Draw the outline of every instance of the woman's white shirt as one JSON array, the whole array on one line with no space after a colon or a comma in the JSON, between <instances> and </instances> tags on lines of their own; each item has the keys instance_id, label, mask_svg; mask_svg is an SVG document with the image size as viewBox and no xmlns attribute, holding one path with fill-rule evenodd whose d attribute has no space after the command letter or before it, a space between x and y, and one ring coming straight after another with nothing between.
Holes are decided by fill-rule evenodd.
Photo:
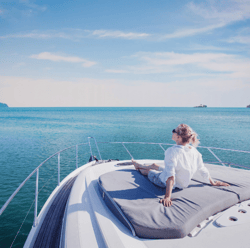
<instances>
[{"instance_id":1,"label":"woman's white shirt","mask_svg":"<svg viewBox=\"0 0 250 248\"><path fill-rule=\"evenodd\" d=\"M173 188L177 187L180 188L187 188L190 183L192 178L197 170L201 174L204 179L209 183L210 174L206 167L205 167L202 159L202 155L200 154L196 148L189 145L184 146L180 145L175 145L169 148L165 152L165 157L164 161L165 167L159 177L162 183L166 184L167 179L172 176L174 177L174 184Z\"/></svg>"}]
</instances>

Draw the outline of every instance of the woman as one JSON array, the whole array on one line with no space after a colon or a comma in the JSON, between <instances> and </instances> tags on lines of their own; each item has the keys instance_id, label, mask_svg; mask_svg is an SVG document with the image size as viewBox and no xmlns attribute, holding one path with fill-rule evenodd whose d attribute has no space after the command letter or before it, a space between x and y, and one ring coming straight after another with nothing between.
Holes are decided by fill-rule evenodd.
<instances>
[{"instance_id":1,"label":"woman","mask_svg":"<svg viewBox=\"0 0 250 248\"><path fill-rule=\"evenodd\" d=\"M210 176L209 172L203 163L202 156L195 147L198 147L199 141L197 135L188 125L184 124L180 124L177 128L172 130L172 138L177 144L169 148L165 152L165 157L164 161L165 167L163 170L159 165L154 164L146 166L139 164L133 160L132 161L136 169L140 171L143 175L147 175L150 181L157 185L161 187L166 187L165 197L159 201L165 206L168 207L172 205L171 197L172 189L176 188L180 188L180 189L188 187L195 172L199 171L203 178L209 183L214 186L229 186L229 184L222 182L218 181L214 182Z\"/></svg>"}]
</instances>

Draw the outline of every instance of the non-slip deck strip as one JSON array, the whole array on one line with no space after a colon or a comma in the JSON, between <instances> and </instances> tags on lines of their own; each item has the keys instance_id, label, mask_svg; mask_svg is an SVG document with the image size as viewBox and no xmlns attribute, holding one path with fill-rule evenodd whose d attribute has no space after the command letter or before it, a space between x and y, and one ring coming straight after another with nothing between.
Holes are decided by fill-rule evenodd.
<instances>
[{"instance_id":1,"label":"non-slip deck strip","mask_svg":"<svg viewBox=\"0 0 250 248\"><path fill-rule=\"evenodd\" d=\"M62 225L63 218L67 201L71 191L71 189L77 177L76 175L75 177L71 178L62 188L55 198L49 209L47 213L40 229L33 247L35 248L39 248L50 247L56 248L60 246L60 240Z\"/></svg>"}]
</instances>

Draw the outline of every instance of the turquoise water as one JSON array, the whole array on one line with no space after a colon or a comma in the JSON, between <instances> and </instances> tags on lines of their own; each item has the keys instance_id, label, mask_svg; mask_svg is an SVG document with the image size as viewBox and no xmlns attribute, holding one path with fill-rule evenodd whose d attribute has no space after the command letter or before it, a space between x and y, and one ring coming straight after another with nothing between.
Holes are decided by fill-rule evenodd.
<instances>
[{"instance_id":1,"label":"turquoise water","mask_svg":"<svg viewBox=\"0 0 250 248\"><path fill-rule=\"evenodd\" d=\"M0 109L0 152L1 183L0 194L0 206L2 206L8 198L25 178L45 159L59 150L77 144L87 142L87 136L94 136L98 142L109 141L154 142L171 143L172 129L182 122L191 126L199 135L201 141L200 145L233 149L250 150L250 109L244 108L163 108L4 108ZM10 247L14 238L34 199L35 185L35 178L32 177L0 217L0 248ZM39 210L57 183L57 159L53 158L40 169L39 190L43 188L39 194ZM155 147L142 145L137 148L133 145L126 145L136 159L143 158L152 158L163 159L163 152L160 147ZM100 149L103 159L130 159L122 146L106 146L99 144ZM75 169L75 148L61 154L61 179ZM214 151L223 161L250 166L250 156L242 154ZM16 240L13 247L22 247L31 227L33 219L33 206ZM79 164L85 164L89 156L89 150L87 146L79 146ZM206 150L200 149L205 161L215 161L214 157ZM42 188L45 182L48 183ZM94 153L98 155L95 149Z\"/></svg>"}]
</instances>

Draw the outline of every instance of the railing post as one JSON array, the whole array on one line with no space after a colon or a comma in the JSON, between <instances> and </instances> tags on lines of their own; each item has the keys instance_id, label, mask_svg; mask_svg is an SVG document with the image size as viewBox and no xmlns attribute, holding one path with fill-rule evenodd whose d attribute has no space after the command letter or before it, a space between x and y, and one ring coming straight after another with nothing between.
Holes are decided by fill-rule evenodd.
<instances>
[{"instance_id":1,"label":"railing post","mask_svg":"<svg viewBox=\"0 0 250 248\"><path fill-rule=\"evenodd\" d=\"M98 146L95 138L94 137L88 137L88 141L90 149L91 156L93 157L92 150L91 146L90 141L91 138L94 139L96 147L98 151L100 160L102 160L102 159Z\"/></svg>"},{"instance_id":2,"label":"railing post","mask_svg":"<svg viewBox=\"0 0 250 248\"><path fill-rule=\"evenodd\" d=\"M99 149L99 148L97 144L96 140L93 136L94 142L95 140L96 147L98 151L100 159L101 161L102 159L101 155Z\"/></svg>"},{"instance_id":3,"label":"railing post","mask_svg":"<svg viewBox=\"0 0 250 248\"><path fill-rule=\"evenodd\" d=\"M58 153L58 187L60 184L60 153Z\"/></svg>"},{"instance_id":4,"label":"railing post","mask_svg":"<svg viewBox=\"0 0 250 248\"><path fill-rule=\"evenodd\" d=\"M162 149L165 153L165 150L160 143L159 145Z\"/></svg>"},{"instance_id":5,"label":"railing post","mask_svg":"<svg viewBox=\"0 0 250 248\"><path fill-rule=\"evenodd\" d=\"M76 145L76 170L78 167L78 145Z\"/></svg>"},{"instance_id":6,"label":"railing post","mask_svg":"<svg viewBox=\"0 0 250 248\"><path fill-rule=\"evenodd\" d=\"M38 189L39 173L39 169L37 169L36 176L36 182L35 197L35 201L34 214L34 218L33 227L36 227L37 223L37 217L38 201Z\"/></svg>"},{"instance_id":7,"label":"railing post","mask_svg":"<svg viewBox=\"0 0 250 248\"><path fill-rule=\"evenodd\" d=\"M91 156L93 156L92 151L91 144L90 143L90 139L93 137L88 137L88 141L90 150Z\"/></svg>"},{"instance_id":8,"label":"railing post","mask_svg":"<svg viewBox=\"0 0 250 248\"><path fill-rule=\"evenodd\" d=\"M127 152L131 157L133 159L134 159L130 152L129 151L126 147L122 141L123 148L124 147L125 148Z\"/></svg>"},{"instance_id":9,"label":"railing post","mask_svg":"<svg viewBox=\"0 0 250 248\"><path fill-rule=\"evenodd\" d=\"M223 166L227 166L217 157L219 156L216 156L214 152L209 148L207 148L210 152L213 156L214 154L214 156Z\"/></svg>"}]
</instances>

